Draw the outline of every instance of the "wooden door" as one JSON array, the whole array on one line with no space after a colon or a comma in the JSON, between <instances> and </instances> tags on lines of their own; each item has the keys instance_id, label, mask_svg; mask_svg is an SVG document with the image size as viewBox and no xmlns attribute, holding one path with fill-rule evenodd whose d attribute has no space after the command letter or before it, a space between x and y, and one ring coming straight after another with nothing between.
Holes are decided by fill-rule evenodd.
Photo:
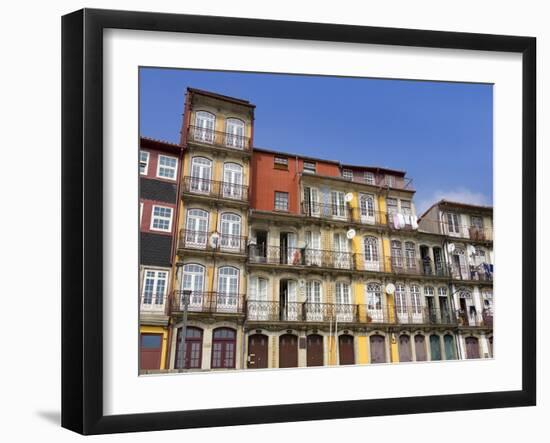
<instances>
[{"instance_id":1,"label":"wooden door","mask_svg":"<svg viewBox=\"0 0 550 443\"><path fill-rule=\"evenodd\" d=\"M432 361L436 361L441 360L441 354L440 337L437 335L431 335L430 338L430 343L431 359Z\"/></svg>"},{"instance_id":2,"label":"wooden door","mask_svg":"<svg viewBox=\"0 0 550 443\"><path fill-rule=\"evenodd\" d=\"M319 335L314 334L307 336L307 366L323 366L324 359L323 356L324 351L323 346L323 337Z\"/></svg>"},{"instance_id":3,"label":"wooden door","mask_svg":"<svg viewBox=\"0 0 550 443\"><path fill-rule=\"evenodd\" d=\"M355 364L354 353L354 347L353 336L349 335L339 335L339 365L351 365Z\"/></svg>"},{"instance_id":4,"label":"wooden door","mask_svg":"<svg viewBox=\"0 0 550 443\"><path fill-rule=\"evenodd\" d=\"M161 364L162 344L162 334L141 334L140 368L145 370L156 369L160 369Z\"/></svg>"},{"instance_id":5,"label":"wooden door","mask_svg":"<svg viewBox=\"0 0 550 443\"><path fill-rule=\"evenodd\" d=\"M385 341L384 337L380 335L371 335L370 338L370 345L371 363L386 363Z\"/></svg>"},{"instance_id":6,"label":"wooden door","mask_svg":"<svg viewBox=\"0 0 550 443\"><path fill-rule=\"evenodd\" d=\"M286 334L279 337L279 368L298 367L298 344L297 336L290 334Z\"/></svg>"},{"instance_id":7,"label":"wooden door","mask_svg":"<svg viewBox=\"0 0 550 443\"><path fill-rule=\"evenodd\" d=\"M456 359L455 345L453 336L448 334L447 333L444 337L444 341L445 355L446 360L452 360Z\"/></svg>"},{"instance_id":8,"label":"wooden door","mask_svg":"<svg viewBox=\"0 0 550 443\"><path fill-rule=\"evenodd\" d=\"M408 335L404 334L399 337L399 361L402 362L408 362L412 361L412 356L410 338Z\"/></svg>"},{"instance_id":9,"label":"wooden door","mask_svg":"<svg viewBox=\"0 0 550 443\"><path fill-rule=\"evenodd\" d=\"M479 347L479 343L477 338L475 337L468 337L465 339L466 347L466 358L469 359L476 359L480 358Z\"/></svg>"},{"instance_id":10,"label":"wooden door","mask_svg":"<svg viewBox=\"0 0 550 443\"><path fill-rule=\"evenodd\" d=\"M268 367L268 337L262 334L255 334L248 337L248 368L255 369L260 369Z\"/></svg>"},{"instance_id":11,"label":"wooden door","mask_svg":"<svg viewBox=\"0 0 550 443\"><path fill-rule=\"evenodd\" d=\"M426 347L425 342L425 338L423 335L419 334L414 337L415 345L416 361L426 361L427 359Z\"/></svg>"}]
</instances>

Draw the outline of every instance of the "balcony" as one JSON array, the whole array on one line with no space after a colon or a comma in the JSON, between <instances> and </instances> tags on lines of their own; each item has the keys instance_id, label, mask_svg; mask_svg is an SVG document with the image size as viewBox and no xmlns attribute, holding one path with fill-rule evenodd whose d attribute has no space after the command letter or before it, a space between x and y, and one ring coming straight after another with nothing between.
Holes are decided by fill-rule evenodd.
<instances>
[{"instance_id":1,"label":"balcony","mask_svg":"<svg viewBox=\"0 0 550 443\"><path fill-rule=\"evenodd\" d=\"M490 227L481 227L461 225L451 225L447 222L441 222L441 229L445 235L453 238L468 239L473 241L482 242L489 242L493 241L493 229Z\"/></svg>"},{"instance_id":2,"label":"balcony","mask_svg":"<svg viewBox=\"0 0 550 443\"><path fill-rule=\"evenodd\" d=\"M217 131L201 127L193 126L189 126L189 136L188 141L207 146L214 146L219 148L242 151L249 153L251 152L251 147L250 138L230 133Z\"/></svg>"},{"instance_id":3,"label":"balcony","mask_svg":"<svg viewBox=\"0 0 550 443\"><path fill-rule=\"evenodd\" d=\"M493 281L494 265L487 263L480 263L482 264L470 265L462 265L452 264L450 268L451 272L450 273L453 280L470 281L491 282Z\"/></svg>"},{"instance_id":4,"label":"balcony","mask_svg":"<svg viewBox=\"0 0 550 443\"><path fill-rule=\"evenodd\" d=\"M458 323L458 326L465 327L493 328L493 314L492 310L488 309L484 309L481 314L474 312L467 312L461 309L457 311L456 315Z\"/></svg>"},{"instance_id":5,"label":"balcony","mask_svg":"<svg viewBox=\"0 0 550 443\"><path fill-rule=\"evenodd\" d=\"M352 221L351 214L347 204L340 205L311 202L302 202L301 207L302 214L308 217L320 218L334 220L345 221L349 222Z\"/></svg>"},{"instance_id":6,"label":"balcony","mask_svg":"<svg viewBox=\"0 0 550 443\"><path fill-rule=\"evenodd\" d=\"M457 325L457 317L451 311L432 309L425 307L398 306L392 309L385 305L345 304L298 302L281 304L280 302L248 300L246 309L247 315L247 320L262 322L328 322L374 324L388 324L446 326L452 327Z\"/></svg>"},{"instance_id":7,"label":"balcony","mask_svg":"<svg viewBox=\"0 0 550 443\"><path fill-rule=\"evenodd\" d=\"M422 259L398 256L391 256L386 258L386 269L390 272L401 275L412 275L423 276L444 277L448 278L450 274L447 266L442 263L433 263L430 259L430 261Z\"/></svg>"},{"instance_id":8,"label":"balcony","mask_svg":"<svg viewBox=\"0 0 550 443\"><path fill-rule=\"evenodd\" d=\"M351 270L355 269L353 253L347 252L288 247L284 248L277 246L269 246L265 247L252 245L249 249L249 263L261 263L265 264L303 266Z\"/></svg>"},{"instance_id":9,"label":"balcony","mask_svg":"<svg viewBox=\"0 0 550 443\"><path fill-rule=\"evenodd\" d=\"M183 193L218 199L224 199L239 202L248 202L249 198L248 186L228 182L216 181L197 177L185 176L181 185Z\"/></svg>"},{"instance_id":10,"label":"balcony","mask_svg":"<svg viewBox=\"0 0 550 443\"><path fill-rule=\"evenodd\" d=\"M178 247L180 249L187 249L212 252L217 252L239 254L243 255L246 254L247 237L243 236L239 236L220 233L210 233L203 231L188 230L182 229L179 236Z\"/></svg>"},{"instance_id":11,"label":"balcony","mask_svg":"<svg viewBox=\"0 0 550 443\"><path fill-rule=\"evenodd\" d=\"M193 291L190 296L189 300L188 309L188 313L235 314L244 314L245 310L244 294L227 293L219 292L211 292ZM183 291L177 290L173 292L171 308L171 313L182 313L184 309L184 302Z\"/></svg>"}]
</instances>

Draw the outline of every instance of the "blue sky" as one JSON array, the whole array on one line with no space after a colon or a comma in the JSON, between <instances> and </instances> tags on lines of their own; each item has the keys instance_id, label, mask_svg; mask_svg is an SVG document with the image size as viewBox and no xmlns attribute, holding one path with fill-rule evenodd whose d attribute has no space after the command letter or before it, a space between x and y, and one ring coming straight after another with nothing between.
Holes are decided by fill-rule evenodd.
<instances>
[{"instance_id":1,"label":"blue sky","mask_svg":"<svg viewBox=\"0 0 550 443\"><path fill-rule=\"evenodd\" d=\"M255 146L340 161L353 164L380 166L407 171L417 191L415 200L419 214L430 204L441 198L480 204L493 204L492 162L493 90L491 85L399 80L220 72L149 68L142 68L140 72L140 135L178 143L186 87L193 87L249 100L256 105Z\"/></svg>"}]
</instances>

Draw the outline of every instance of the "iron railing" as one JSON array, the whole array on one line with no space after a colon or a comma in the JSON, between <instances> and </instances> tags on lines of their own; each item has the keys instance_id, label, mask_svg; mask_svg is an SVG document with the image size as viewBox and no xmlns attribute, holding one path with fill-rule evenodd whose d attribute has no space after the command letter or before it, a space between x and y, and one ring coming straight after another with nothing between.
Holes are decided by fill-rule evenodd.
<instances>
[{"instance_id":1,"label":"iron railing","mask_svg":"<svg viewBox=\"0 0 550 443\"><path fill-rule=\"evenodd\" d=\"M303 201L301 204L301 208L302 214L308 217L347 221L351 221L351 213L347 204L346 203L340 204L334 204L311 202Z\"/></svg>"},{"instance_id":2,"label":"iron railing","mask_svg":"<svg viewBox=\"0 0 550 443\"><path fill-rule=\"evenodd\" d=\"M245 298L244 294L216 292L192 291L189 297L188 312L214 313L241 314L245 313ZM178 290L174 290L171 304L171 313L181 313L184 309L185 304L184 297L184 291Z\"/></svg>"},{"instance_id":3,"label":"iron railing","mask_svg":"<svg viewBox=\"0 0 550 443\"><path fill-rule=\"evenodd\" d=\"M435 263L430 260L424 259L419 259L415 257L399 256L386 257L386 269L395 274L430 276L441 277L449 277L449 270L446 264L442 262Z\"/></svg>"},{"instance_id":4,"label":"iron railing","mask_svg":"<svg viewBox=\"0 0 550 443\"><path fill-rule=\"evenodd\" d=\"M180 232L178 244L178 248L183 249L189 249L211 251L223 252L239 254L246 254L247 241L247 237L243 236L232 235L221 233L209 233L205 231L199 231L182 229Z\"/></svg>"},{"instance_id":5,"label":"iron railing","mask_svg":"<svg viewBox=\"0 0 550 443\"><path fill-rule=\"evenodd\" d=\"M330 268L351 270L355 268L353 253L336 251L305 248L270 246L261 246L251 245L249 249L249 263L255 263L278 264Z\"/></svg>"},{"instance_id":6,"label":"iron railing","mask_svg":"<svg viewBox=\"0 0 550 443\"><path fill-rule=\"evenodd\" d=\"M388 221L387 215L385 212L373 210L366 210L359 207L354 207L349 209L351 214L350 221L360 224L378 226L386 226Z\"/></svg>"},{"instance_id":7,"label":"iron railing","mask_svg":"<svg viewBox=\"0 0 550 443\"><path fill-rule=\"evenodd\" d=\"M482 281L493 281L494 265L487 263L483 263L475 265L458 265L454 263L450 266L450 274L453 280L459 280Z\"/></svg>"},{"instance_id":8,"label":"iron railing","mask_svg":"<svg viewBox=\"0 0 550 443\"><path fill-rule=\"evenodd\" d=\"M250 138L243 136L225 132L217 131L201 127L193 126L189 126L189 141L202 144L215 146L249 152L251 148Z\"/></svg>"},{"instance_id":9,"label":"iron railing","mask_svg":"<svg viewBox=\"0 0 550 443\"><path fill-rule=\"evenodd\" d=\"M323 322L356 323L405 324L457 326L457 317L451 310L445 310L433 309L423 306L414 307L397 305L392 308L387 305L375 304L343 304L333 303L291 302L283 303L270 301L248 300L246 309L247 315L247 320L254 321L283 322Z\"/></svg>"},{"instance_id":10,"label":"iron railing","mask_svg":"<svg viewBox=\"0 0 550 443\"><path fill-rule=\"evenodd\" d=\"M246 202L249 198L248 186L234 183L219 181L190 176L185 176L181 185L183 192L206 196L216 198L220 198Z\"/></svg>"},{"instance_id":11,"label":"iron railing","mask_svg":"<svg viewBox=\"0 0 550 443\"><path fill-rule=\"evenodd\" d=\"M480 314L476 312L468 312L462 309L456 311L457 322L459 326L466 327L478 327L493 328L493 314L492 310L488 309L484 309L482 313Z\"/></svg>"}]
</instances>

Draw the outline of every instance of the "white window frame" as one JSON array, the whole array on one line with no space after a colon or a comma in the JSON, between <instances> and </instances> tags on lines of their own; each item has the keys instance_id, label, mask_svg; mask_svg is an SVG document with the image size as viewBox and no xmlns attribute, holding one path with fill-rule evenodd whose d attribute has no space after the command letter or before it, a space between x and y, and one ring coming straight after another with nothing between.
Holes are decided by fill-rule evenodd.
<instances>
[{"instance_id":1,"label":"white window frame","mask_svg":"<svg viewBox=\"0 0 550 443\"><path fill-rule=\"evenodd\" d=\"M367 172L364 172L364 182L367 184L375 185L375 181L376 182L374 173L369 171L365 171Z\"/></svg>"},{"instance_id":2,"label":"white window frame","mask_svg":"<svg viewBox=\"0 0 550 443\"><path fill-rule=\"evenodd\" d=\"M316 162L310 161L304 161L303 166L303 170L305 173L312 174L316 174Z\"/></svg>"},{"instance_id":3,"label":"white window frame","mask_svg":"<svg viewBox=\"0 0 550 443\"><path fill-rule=\"evenodd\" d=\"M348 169L343 169L342 172L342 176L343 178L348 180L353 181L353 176L354 178L353 171L354 170Z\"/></svg>"},{"instance_id":4,"label":"white window frame","mask_svg":"<svg viewBox=\"0 0 550 443\"><path fill-rule=\"evenodd\" d=\"M143 273L140 304L142 308L162 310L166 302L167 294L169 284L170 270L164 269L144 268ZM153 281L153 292L151 296L151 303L144 303L145 295L145 290L146 286L145 282L150 277ZM164 288L162 294L162 303L158 303L158 295L157 291L159 282L160 280L164 280ZM166 274L164 278L159 278L160 273ZM153 273L153 276L149 277L147 273Z\"/></svg>"},{"instance_id":5,"label":"white window frame","mask_svg":"<svg viewBox=\"0 0 550 443\"><path fill-rule=\"evenodd\" d=\"M139 164L140 168L140 175L147 175L148 173L148 169L150 157L150 152L144 150L140 150ZM147 158L145 162L144 172L141 171L141 166L142 162L141 158L141 154L146 154L147 156Z\"/></svg>"},{"instance_id":6,"label":"white window frame","mask_svg":"<svg viewBox=\"0 0 550 443\"><path fill-rule=\"evenodd\" d=\"M165 206L159 205L153 205L151 211L151 217L150 230L154 231L163 232L171 232L173 215L174 211L172 207ZM169 225L167 229L163 229L155 228L154 226L154 222L156 218L164 219L168 219ZM166 209L170 210L170 215L169 217L163 216L155 216L155 208L159 208Z\"/></svg>"},{"instance_id":7,"label":"white window frame","mask_svg":"<svg viewBox=\"0 0 550 443\"><path fill-rule=\"evenodd\" d=\"M157 165L157 170L156 174L157 178L160 178L175 181L177 180L178 160L178 158L176 157L164 155L160 155L158 156ZM169 159L171 160L175 160L175 166L173 167L171 166L161 165L161 158ZM160 174L161 167L162 168L166 170L172 170L173 168L173 177L168 177Z\"/></svg>"},{"instance_id":8,"label":"white window frame","mask_svg":"<svg viewBox=\"0 0 550 443\"><path fill-rule=\"evenodd\" d=\"M288 192L280 191L274 191L274 209L275 211L279 211L288 212L289 210L289 194ZM284 209L278 208L277 205L277 194L282 194L280 195L286 196L286 208Z\"/></svg>"}]
</instances>

